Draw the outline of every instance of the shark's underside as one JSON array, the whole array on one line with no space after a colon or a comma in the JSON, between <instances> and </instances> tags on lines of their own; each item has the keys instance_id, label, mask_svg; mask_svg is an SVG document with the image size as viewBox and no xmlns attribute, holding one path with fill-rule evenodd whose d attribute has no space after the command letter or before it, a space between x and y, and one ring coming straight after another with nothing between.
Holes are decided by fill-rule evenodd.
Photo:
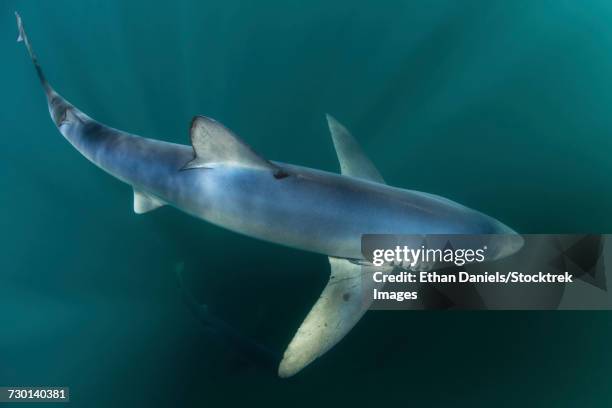
<instances>
[{"instance_id":1,"label":"shark's underside","mask_svg":"<svg viewBox=\"0 0 612 408\"><path fill-rule=\"evenodd\" d=\"M132 135L98 123L65 100L47 82L34 54L18 14L19 40L23 40L33 61L45 92L51 117L62 135L83 155L102 169L134 188L134 211L140 214L168 204L209 222L249 236L328 256L331 267L330 281L288 346L278 369L280 377L292 376L328 350L347 334L369 307L366 295L374 287L361 277L371 267L363 262L360 239L364 233L415 234L515 234L512 230L493 218L439 196L387 186L380 174L345 127L328 115L328 123L340 163L341 175L264 159L223 125L203 116L195 117L190 127L191 146L179 145Z\"/></svg>"}]
</instances>

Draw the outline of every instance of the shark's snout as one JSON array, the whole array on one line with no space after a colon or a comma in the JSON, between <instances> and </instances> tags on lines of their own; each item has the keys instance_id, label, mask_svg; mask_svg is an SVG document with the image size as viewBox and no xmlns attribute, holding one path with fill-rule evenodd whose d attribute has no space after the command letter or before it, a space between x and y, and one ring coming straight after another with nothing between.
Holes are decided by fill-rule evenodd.
<instances>
[{"instance_id":1,"label":"shark's snout","mask_svg":"<svg viewBox=\"0 0 612 408\"><path fill-rule=\"evenodd\" d=\"M514 230L499 221L495 220L494 223L495 224L494 231L495 237L493 238L494 246L493 244L494 253L493 260L501 259L507 257L516 253L524 246L524 238Z\"/></svg>"},{"instance_id":2,"label":"shark's snout","mask_svg":"<svg viewBox=\"0 0 612 408\"><path fill-rule=\"evenodd\" d=\"M504 235L502 239L503 243L500 248L500 250L497 256L497 259L501 259L507 257L516 253L522 248L524 244L524 240L522 236L516 233Z\"/></svg>"}]
</instances>

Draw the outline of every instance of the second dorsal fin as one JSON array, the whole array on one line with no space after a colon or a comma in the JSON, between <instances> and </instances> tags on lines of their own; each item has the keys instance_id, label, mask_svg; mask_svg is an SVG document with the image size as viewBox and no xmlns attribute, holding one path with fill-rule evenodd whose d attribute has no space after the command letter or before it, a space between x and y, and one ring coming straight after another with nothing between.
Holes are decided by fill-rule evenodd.
<instances>
[{"instance_id":1,"label":"second dorsal fin","mask_svg":"<svg viewBox=\"0 0 612 408\"><path fill-rule=\"evenodd\" d=\"M276 174L282 170L279 167L258 155L255 151L231 131L220 123L210 118L202 116L195 116L192 121L190 129L190 137L194 152L194 159L185 165L183 169L206 168L211 168L221 164L226 164L272 170Z\"/></svg>"}]
</instances>

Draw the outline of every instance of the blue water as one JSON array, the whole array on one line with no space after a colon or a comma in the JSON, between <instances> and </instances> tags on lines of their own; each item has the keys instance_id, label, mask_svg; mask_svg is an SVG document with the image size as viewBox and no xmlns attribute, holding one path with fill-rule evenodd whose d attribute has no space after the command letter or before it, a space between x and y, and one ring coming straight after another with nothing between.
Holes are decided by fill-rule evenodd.
<instances>
[{"instance_id":1,"label":"blue water","mask_svg":"<svg viewBox=\"0 0 612 408\"><path fill-rule=\"evenodd\" d=\"M139 217L132 213L132 190L91 165L61 138L48 116L44 97L22 44L17 44L13 10L19 10L50 82L70 101L101 122L144 136L188 144L188 121L197 113L221 120L267 158L333 171L339 169L323 115L330 112L351 129L390 184L439 194L494 216L521 232L612 232L612 114L612 4L608 1L533 0L501 1L264 1L31 1L3 0L0 6L1 168L0 385L70 385L73 406L323 406L385 401L403 406L609 406L612 332L609 313L393 313L371 312L339 346L291 380L279 380L254 366L204 332L184 303L174 273L180 263L190 288L217 313L263 343L282 351L326 282L329 267L325 258L252 240L209 225L167 207Z\"/></svg>"}]
</instances>

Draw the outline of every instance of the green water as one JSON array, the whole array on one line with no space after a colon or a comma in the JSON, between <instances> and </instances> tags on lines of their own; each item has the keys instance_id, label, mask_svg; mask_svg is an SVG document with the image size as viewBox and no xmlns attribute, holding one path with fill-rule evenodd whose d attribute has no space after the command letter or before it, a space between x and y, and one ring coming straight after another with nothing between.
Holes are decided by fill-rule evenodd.
<instances>
[{"instance_id":1,"label":"green water","mask_svg":"<svg viewBox=\"0 0 612 408\"><path fill-rule=\"evenodd\" d=\"M0 5L1 172L0 385L70 385L73 406L347 406L363 403L418 407L565 406L609 407L611 403L612 317L609 313L370 312L339 346L291 380L279 380L243 362L235 353L206 334L184 305L173 270L184 262L186 281L198 297L251 336L281 351L328 279L327 259L231 234L167 207L139 217L132 213L132 190L91 165L62 139L49 118L44 98L22 44L17 44L13 10L20 11L36 51L51 83L70 101L103 123L149 137L188 144L187 125L194 114L205 114L225 123L267 158L336 171L338 166L323 115L328 111L350 127L390 184L439 194L493 215L521 232L612 232L612 114L612 3L608 1L531 0L527 1L182 1L2 1Z\"/></svg>"}]
</instances>

